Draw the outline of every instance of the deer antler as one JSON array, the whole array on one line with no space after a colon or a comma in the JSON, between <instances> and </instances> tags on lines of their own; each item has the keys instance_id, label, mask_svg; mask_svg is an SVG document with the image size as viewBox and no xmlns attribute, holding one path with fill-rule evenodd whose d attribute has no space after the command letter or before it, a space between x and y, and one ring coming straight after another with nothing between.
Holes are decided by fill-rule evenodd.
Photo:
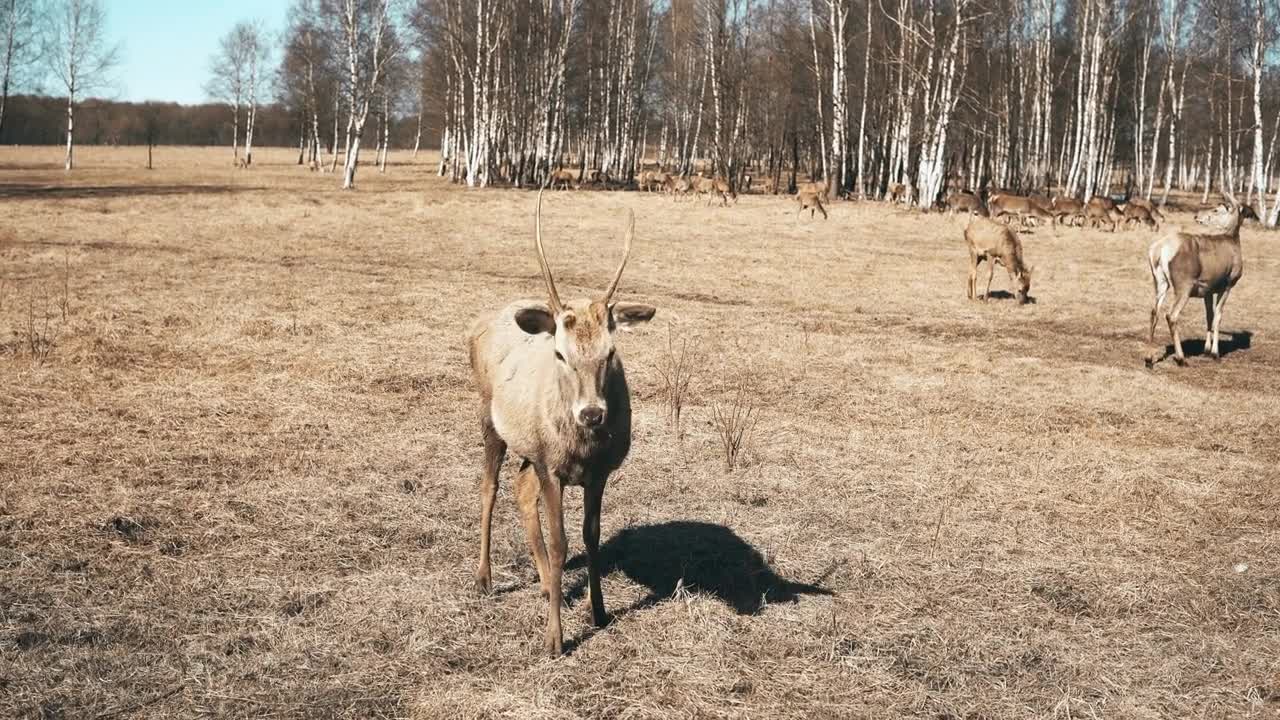
<instances>
[{"instance_id":1,"label":"deer antler","mask_svg":"<svg viewBox=\"0 0 1280 720\"><path fill-rule=\"evenodd\" d=\"M563 306L558 295L552 274L545 256L541 232L541 221L540 217L543 193L545 189L545 185L539 190L535 215L535 241L538 259L546 286L548 291L550 308L553 314L557 315L563 311Z\"/></svg>"},{"instance_id":2,"label":"deer antler","mask_svg":"<svg viewBox=\"0 0 1280 720\"><path fill-rule=\"evenodd\" d=\"M634 228L635 220L633 211L629 210L628 224L624 242L624 255L613 279L604 294L602 302L607 306L616 290L628 260L632 247L634 236Z\"/></svg>"}]
</instances>

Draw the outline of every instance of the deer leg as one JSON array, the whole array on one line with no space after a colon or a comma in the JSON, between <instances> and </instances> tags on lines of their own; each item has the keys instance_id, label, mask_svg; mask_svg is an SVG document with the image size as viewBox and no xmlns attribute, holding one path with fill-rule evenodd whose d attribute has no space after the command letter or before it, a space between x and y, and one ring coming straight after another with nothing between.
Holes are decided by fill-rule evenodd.
<instances>
[{"instance_id":1,"label":"deer leg","mask_svg":"<svg viewBox=\"0 0 1280 720\"><path fill-rule=\"evenodd\" d=\"M526 539L538 574L543 595L549 595L549 578L547 553L542 534L538 513L538 506L540 490L540 483L531 463L525 461L515 483L517 503L526 534Z\"/></svg>"},{"instance_id":2,"label":"deer leg","mask_svg":"<svg viewBox=\"0 0 1280 720\"><path fill-rule=\"evenodd\" d=\"M598 627L604 627L608 622L608 616L606 611L600 584L599 552L600 518L605 481L603 478L586 487L584 498L583 538L588 560L588 576L589 594L593 623Z\"/></svg>"},{"instance_id":3,"label":"deer leg","mask_svg":"<svg viewBox=\"0 0 1280 720\"><path fill-rule=\"evenodd\" d=\"M537 474L540 481L542 499L545 504L548 529L549 550L547 582L549 593L549 604L548 623L544 640L544 652L557 656L562 653L563 635L561 620L561 607L563 603L562 575L567 552L567 541L564 530L562 498L563 500L563 487L557 478L553 476L544 468L539 467Z\"/></svg>"},{"instance_id":4,"label":"deer leg","mask_svg":"<svg viewBox=\"0 0 1280 720\"><path fill-rule=\"evenodd\" d=\"M978 262L975 256L971 252L970 260L969 274L966 289L966 293L967 299L971 300L975 299L976 291Z\"/></svg>"},{"instance_id":5,"label":"deer leg","mask_svg":"<svg viewBox=\"0 0 1280 720\"><path fill-rule=\"evenodd\" d=\"M1216 297L1215 301L1213 329L1212 328L1213 340L1212 355L1216 360L1219 356L1220 324L1224 306L1231 289L1228 287Z\"/></svg>"},{"instance_id":6,"label":"deer leg","mask_svg":"<svg viewBox=\"0 0 1280 720\"><path fill-rule=\"evenodd\" d=\"M984 301L989 301L991 293L991 286L993 281L996 263L994 258L988 260L989 268L989 273L988 280L984 297Z\"/></svg>"},{"instance_id":7,"label":"deer leg","mask_svg":"<svg viewBox=\"0 0 1280 720\"><path fill-rule=\"evenodd\" d=\"M1185 365L1185 359L1178 330L1178 321L1182 311L1190 297L1190 288L1175 288L1174 304L1166 316L1173 340L1175 352L1174 359L1179 366Z\"/></svg>"},{"instance_id":8,"label":"deer leg","mask_svg":"<svg viewBox=\"0 0 1280 720\"><path fill-rule=\"evenodd\" d=\"M821 211L825 220L828 219L828 215L824 207L820 204L816 208Z\"/></svg>"},{"instance_id":9,"label":"deer leg","mask_svg":"<svg viewBox=\"0 0 1280 720\"><path fill-rule=\"evenodd\" d=\"M497 433L490 418L486 417L482 422L482 430L484 442L484 465L481 480L480 494L481 498L480 559L475 576L477 589L484 593L490 593L492 586L490 559L490 547L492 514L497 495L499 470L505 457L507 444Z\"/></svg>"},{"instance_id":10,"label":"deer leg","mask_svg":"<svg viewBox=\"0 0 1280 720\"><path fill-rule=\"evenodd\" d=\"M1210 292L1206 292L1203 298L1205 307L1206 319L1206 324L1204 348L1204 354L1212 357L1216 354L1213 343L1214 335L1215 295Z\"/></svg>"}]
</instances>

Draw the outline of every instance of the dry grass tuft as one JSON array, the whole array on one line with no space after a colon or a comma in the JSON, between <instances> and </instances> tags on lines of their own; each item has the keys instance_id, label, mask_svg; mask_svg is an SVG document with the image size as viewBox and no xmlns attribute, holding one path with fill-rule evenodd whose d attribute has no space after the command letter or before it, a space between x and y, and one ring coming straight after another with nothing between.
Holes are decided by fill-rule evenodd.
<instances>
[{"instance_id":1,"label":"dry grass tuft","mask_svg":"<svg viewBox=\"0 0 1280 720\"><path fill-rule=\"evenodd\" d=\"M0 148L0 565L0 717L505 718L1018 718L1272 718L1280 709L1280 270L1271 233L1245 226L1246 272L1225 310L1223 362L1196 357L1202 318L1188 305L1189 367L1142 367L1151 285L1142 254L1152 234L1043 227L1021 236L1029 263L1038 267L1034 306L966 301L962 223L869 203L836 203L826 224L793 223L789 198L749 194L727 209L642 193L558 192L545 197L544 218L564 295L598 292L617 262L622 210L635 209L638 237L621 292L677 324L673 335L654 325L622 337L636 424L631 456L610 482L601 532L610 627L590 627L579 536L580 492L565 493L571 542L565 627L573 653L553 661L539 655L544 606L511 496L514 457L504 469L492 548L497 595L472 594L481 450L463 337L475 315L542 292L532 251L532 193L509 190L473 191L441 183L427 157L396 156L386 175L361 170L359 193L340 193L336 178L295 166L296 150L265 150L250 174L230 168L230 150L155 148L155 171L144 172L146 148L84 148L75 173L57 170L57 148ZM731 473L716 414L744 431ZM677 386L681 440L668 429Z\"/></svg>"}]
</instances>

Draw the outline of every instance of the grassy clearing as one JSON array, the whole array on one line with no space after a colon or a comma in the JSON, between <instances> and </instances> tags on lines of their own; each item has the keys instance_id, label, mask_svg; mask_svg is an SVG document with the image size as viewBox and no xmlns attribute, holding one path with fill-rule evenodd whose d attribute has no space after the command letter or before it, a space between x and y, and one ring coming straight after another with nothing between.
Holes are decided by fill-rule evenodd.
<instances>
[{"instance_id":1,"label":"grassy clearing","mask_svg":"<svg viewBox=\"0 0 1280 720\"><path fill-rule=\"evenodd\" d=\"M835 203L828 222L797 219L790 199L746 195L736 207L711 209L640 193L553 193L544 208L548 253L565 296L598 291L616 264L626 207L636 210L638 239L620 296L659 306L656 321L619 341L636 399L635 447L604 501L605 598L618 621L599 633L588 627L581 559L570 562L569 656L552 661L539 656L544 609L504 472L494 541L495 598L473 594L480 443L462 336L476 314L541 292L531 241L533 195L519 190L466 191L435 179L428 164L397 155L387 176L365 167L356 194L294 166L289 150L267 150L253 171L232 170L229 151L160 148L148 173L143 149L81 149L82 170L63 175L56 149L0 149L0 717L580 717L1263 718L1280 714L1280 345L1280 268L1273 234L1245 228L1246 272L1225 311L1233 349L1220 364L1197 356L1200 307L1187 307L1189 368L1141 364L1151 287L1142 252L1150 232L1040 231L1022 236L1035 275L1032 306L965 301L966 256L959 223L873 204ZM731 409L745 381L758 399L752 427L728 472L715 408ZM569 492L571 556L579 552L580 494ZM671 409L674 365L685 347L679 417Z\"/></svg>"}]
</instances>

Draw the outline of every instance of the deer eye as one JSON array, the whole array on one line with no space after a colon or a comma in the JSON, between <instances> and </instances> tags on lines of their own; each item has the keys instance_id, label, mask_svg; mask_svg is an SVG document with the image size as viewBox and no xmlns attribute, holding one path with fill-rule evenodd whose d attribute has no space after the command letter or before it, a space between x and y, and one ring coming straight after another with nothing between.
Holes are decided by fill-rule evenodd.
<instances>
[{"instance_id":1,"label":"deer eye","mask_svg":"<svg viewBox=\"0 0 1280 720\"><path fill-rule=\"evenodd\" d=\"M558 361L562 363L566 363L565 359L561 353L557 350L555 352L555 356Z\"/></svg>"}]
</instances>

